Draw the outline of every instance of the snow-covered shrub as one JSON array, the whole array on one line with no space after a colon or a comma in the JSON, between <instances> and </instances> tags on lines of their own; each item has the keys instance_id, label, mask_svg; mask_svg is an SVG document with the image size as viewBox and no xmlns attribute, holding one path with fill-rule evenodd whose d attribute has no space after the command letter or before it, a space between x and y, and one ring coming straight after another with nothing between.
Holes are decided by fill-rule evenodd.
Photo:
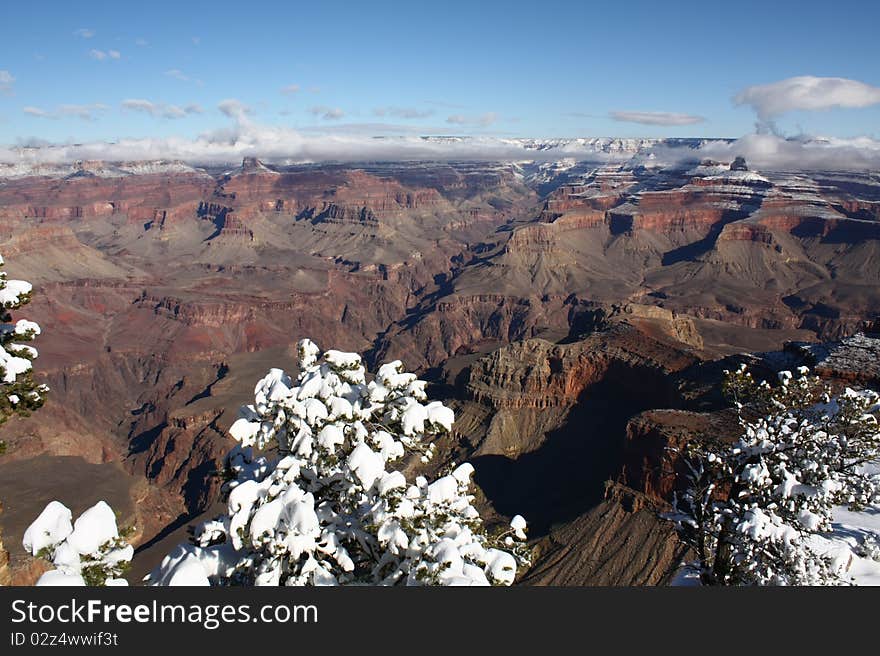
<instances>
[{"instance_id":1,"label":"snow-covered shrub","mask_svg":"<svg viewBox=\"0 0 880 656\"><path fill-rule=\"evenodd\" d=\"M360 355L332 350L322 353L312 341L299 341L299 375L295 382L283 370L273 369L256 385L254 405L243 406L229 433L240 443L228 455L228 514L197 529L193 544L179 546L147 578L155 585L326 585L349 584L382 585L466 585L511 584L528 554L524 545L526 521L517 515L508 530L489 537L468 492L473 467L466 463L452 468L432 483L420 476L410 483L401 471L390 466L412 454L426 461L433 455L433 438L451 430L455 414L440 402L427 402L424 381L405 371L399 361L383 365L368 384Z\"/></svg>"},{"instance_id":2,"label":"snow-covered shrub","mask_svg":"<svg viewBox=\"0 0 880 656\"><path fill-rule=\"evenodd\" d=\"M32 378L32 361L37 355L37 350L27 343L40 333L39 325L23 318L12 324L11 310L15 310L30 302L32 287L30 283L20 280L8 280L4 271L0 270L0 423L4 422L13 414L25 415L41 406L48 388L44 385L37 385ZM5 262L0 256L0 269Z\"/></svg>"},{"instance_id":3,"label":"snow-covered shrub","mask_svg":"<svg viewBox=\"0 0 880 656\"><path fill-rule=\"evenodd\" d=\"M865 466L880 461L880 429L877 422L878 396L874 391L846 389L837 395L804 367L795 374L781 371L778 386L754 382L745 367L728 375L724 388L735 398L743 433L734 445L710 440L690 443L683 456L690 469L689 488L676 498L672 518L683 541L697 557L691 565L704 585L826 585L846 583L847 561L815 547L817 536L830 531L833 507L843 504L857 511L880 501L880 477Z\"/></svg>"},{"instance_id":4,"label":"snow-covered shrub","mask_svg":"<svg viewBox=\"0 0 880 656\"><path fill-rule=\"evenodd\" d=\"M114 512L106 502L101 501L85 511L72 523L72 512L59 501L51 501L26 531L23 538L24 549L33 555L51 561L56 569L45 572L35 585L78 585L82 586L127 585L122 576L128 569L134 550L119 533Z\"/></svg>"}]
</instances>

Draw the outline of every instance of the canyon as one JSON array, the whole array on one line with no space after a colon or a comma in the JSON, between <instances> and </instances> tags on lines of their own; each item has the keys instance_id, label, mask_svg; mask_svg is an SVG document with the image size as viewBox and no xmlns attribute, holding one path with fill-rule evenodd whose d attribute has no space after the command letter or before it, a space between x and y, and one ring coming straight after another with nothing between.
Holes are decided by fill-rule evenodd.
<instances>
[{"instance_id":1,"label":"canyon","mask_svg":"<svg viewBox=\"0 0 880 656\"><path fill-rule=\"evenodd\" d=\"M745 360L770 373L786 364L806 363L830 379L877 385L875 321L880 302L880 175L847 171L754 171L722 161L651 167L640 159L551 165L532 161L388 162L283 165L246 157L240 166L218 167L175 162L140 164L89 162L0 176L0 247L9 276L34 283L33 301L17 314L41 324L35 375L52 388L45 406L31 417L11 419L0 431L9 448L0 460L0 523L8 564L0 557L0 575L15 583L32 583L41 566L20 549L20 534L45 503L56 497L76 512L105 497L136 530L134 574L145 574L164 540L211 511L219 498L223 458L233 443L227 432L239 405L251 401L254 383L272 366L294 370L294 342L309 336L322 346L365 353L371 369L398 357L430 382L430 393L456 409L455 430L439 442L436 468L467 459L475 465L479 501L491 525L520 512L529 520L538 555L523 584L655 584L668 581L683 554L669 525L658 518L681 480L669 448L708 432L725 434L736 430L718 390L723 370Z\"/></svg>"}]
</instances>

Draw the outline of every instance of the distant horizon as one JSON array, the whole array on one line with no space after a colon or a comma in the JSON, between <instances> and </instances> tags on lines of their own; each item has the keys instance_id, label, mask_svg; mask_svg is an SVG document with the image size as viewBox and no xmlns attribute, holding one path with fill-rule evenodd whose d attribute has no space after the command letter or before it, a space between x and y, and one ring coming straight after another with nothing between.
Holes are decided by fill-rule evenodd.
<instances>
[{"instance_id":1,"label":"distant horizon","mask_svg":"<svg viewBox=\"0 0 880 656\"><path fill-rule=\"evenodd\" d=\"M70 167L79 162L135 163L144 162L180 162L196 166L220 166L233 165L249 157L280 165L335 163L344 164L372 162L441 161L558 162L562 160L589 161L662 167L674 167L706 159L727 162L741 155L753 166L767 170L812 170L821 169L864 170L880 168L880 142L865 137L852 139L802 135L787 138L771 134L750 134L739 138L719 137L503 137L484 135L313 135L259 125L241 119L233 132L219 131L204 134L196 139L132 139L115 142L87 142L64 144L34 143L0 147L0 177L19 177L29 175L30 168L46 166Z\"/></svg>"}]
</instances>

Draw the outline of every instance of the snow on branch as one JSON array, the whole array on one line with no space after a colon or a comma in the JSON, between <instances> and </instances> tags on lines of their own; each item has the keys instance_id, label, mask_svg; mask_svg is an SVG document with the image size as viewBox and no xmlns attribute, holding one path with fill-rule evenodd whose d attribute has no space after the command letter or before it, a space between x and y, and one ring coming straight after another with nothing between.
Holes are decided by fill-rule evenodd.
<instances>
[{"instance_id":1,"label":"snow on branch","mask_svg":"<svg viewBox=\"0 0 880 656\"><path fill-rule=\"evenodd\" d=\"M842 506L858 512L880 501L880 430L877 418L880 398L875 391L847 389L835 394L807 369L780 372L777 386L755 382L744 365L737 372L728 372L724 390L733 398L740 417L741 435L733 444L711 439L692 442L686 449L685 457L691 474L688 488L676 498L674 512L669 516L676 524L681 539L697 557L690 567L704 585L827 585L851 583L852 550L828 548L827 536L832 529L833 511Z\"/></svg>"},{"instance_id":2,"label":"snow on branch","mask_svg":"<svg viewBox=\"0 0 880 656\"><path fill-rule=\"evenodd\" d=\"M308 339L299 342L299 373L295 380L282 370L274 368L256 384L254 403L243 408L229 432L239 443L226 458L229 472L227 515L201 525L192 544L179 545L147 578L154 585L353 585L467 585L512 584L519 566L528 562L525 519L515 516L509 530L491 537L485 530L469 490L473 467L466 463L452 468L432 483L420 475L411 483L396 465L413 453L426 462L434 455L434 439L451 431L455 413L438 401L428 402L424 383L397 361L383 365L369 383L360 355L332 350L323 352Z\"/></svg>"}]
</instances>

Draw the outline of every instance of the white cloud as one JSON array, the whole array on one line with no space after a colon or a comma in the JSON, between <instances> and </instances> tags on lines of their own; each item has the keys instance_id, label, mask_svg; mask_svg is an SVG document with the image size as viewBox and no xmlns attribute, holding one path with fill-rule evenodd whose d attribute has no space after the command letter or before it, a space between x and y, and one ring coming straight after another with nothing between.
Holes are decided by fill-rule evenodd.
<instances>
[{"instance_id":1,"label":"white cloud","mask_svg":"<svg viewBox=\"0 0 880 656\"><path fill-rule=\"evenodd\" d=\"M121 57L121 52L112 49L105 51L98 49L93 49L89 51L89 56L94 59L99 61L103 61L107 59L119 60Z\"/></svg>"},{"instance_id":2,"label":"white cloud","mask_svg":"<svg viewBox=\"0 0 880 656\"><path fill-rule=\"evenodd\" d=\"M471 126L486 127L496 122L499 118L497 114L493 112L489 112L476 116L463 115L459 114L449 116L446 122L450 124L465 126Z\"/></svg>"},{"instance_id":3,"label":"white cloud","mask_svg":"<svg viewBox=\"0 0 880 656\"><path fill-rule=\"evenodd\" d=\"M379 136L387 136L394 137L404 135L416 136L429 134L434 135L452 134L454 130L448 126L430 126L396 123L372 122L360 122L358 123L325 123L317 125L309 125L298 128L300 132L309 135L315 134L332 135L355 135L367 138L373 138Z\"/></svg>"},{"instance_id":4,"label":"white cloud","mask_svg":"<svg viewBox=\"0 0 880 656\"><path fill-rule=\"evenodd\" d=\"M737 156L743 156L750 167L768 170L851 170L874 169L880 166L880 142L866 137L847 139L802 137L795 139L787 139L771 134L751 134L731 142L709 142L698 151L701 156L723 161L730 161Z\"/></svg>"},{"instance_id":5,"label":"white cloud","mask_svg":"<svg viewBox=\"0 0 880 656\"><path fill-rule=\"evenodd\" d=\"M136 111L146 113L155 118L164 118L171 119L184 118L190 115L203 113L203 109L197 104L189 104L182 107L177 105L153 102L145 99L126 99L121 104L124 110Z\"/></svg>"},{"instance_id":6,"label":"white cloud","mask_svg":"<svg viewBox=\"0 0 880 656\"><path fill-rule=\"evenodd\" d=\"M304 135L291 129L266 126L245 122L202 135L193 140L174 137L159 139L123 139L115 143L94 143L52 146L26 155L42 162L67 162L83 159L96 159L110 161L129 161L167 159L178 159L195 163L225 164L238 161L247 156L261 157L269 161L295 162L444 159L522 159L524 154L521 148L492 139L478 139L445 143L425 140L419 137L397 137L379 138L361 135ZM0 147L0 161L20 161L21 153L14 147Z\"/></svg>"},{"instance_id":7,"label":"white cloud","mask_svg":"<svg viewBox=\"0 0 880 656\"><path fill-rule=\"evenodd\" d=\"M166 70L164 74L169 77L182 81L189 81L190 77L180 70L181 69L172 69Z\"/></svg>"},{"instance_id":8,"label":"white cloud","mask_svg":"<svg viewBox=\"0 0 880 656\"><path fill-rule=\"evenodd\" d=\"M249 106L236 99L227 99L218 103L217 107L221 113L231 118L241 121L245 121L252 112L252 108Z\"/></svg>"},{"instance_id":9,"label":"white cloud","mask_svg":"<svg viewBox=\"0 0 880 656\"><path fill-rule=\"evenodd\" d=\"M825 110L837 107L844 108L860 108L880 103L880 88L855 80L844 78L805 76L798 76L768 84L751 86L740 91L734 98L736 105L750 105L762 122L769 122L779 115L796 110Z\"/></svg>"},{"instance_id":10,"label":"white cloud","mask_svg":"<svg viewBox=\"0 0 880 656\"><path fill-rule=\"evenodd\" d=\"M300 91L300 85L296 84L291 84L286 86L282 87L281 92L283 94L290 95L295 94Z\"/></svg>"},{"instance_id":11,"label":"white cloud","mask_svg":"<svg viewBox=\"0 0 880 656\"><path fill-rule=\"evenodd\" d=\"M24 107L22 111L26 114L39 118L56 119L68 117L75 117L87 121L91 121L95 120L104 112L110 108L102 103L93 103L91 104L63 104L50 111L38 107L30 106Z\"/></svg>"},{"instance_id":12,"label":"white cloud","mask_svg":"<svg viewBox=\"0 0 880 656\"><path fill-rule=\"evenodd\" d=\"M62 116L74 116L84 120L90 121L94 120L102 113L109 109L107 105L99 103L85 105L71 104L64 104L59 106L57 112Z\"/></svg>"},{"instance_id":13,"label":"white cloud","mask_svg":"<svg viewBox=\"0 0 880 656\"><path fill-rule=\"evenodd\" d=\"M315 106L308 109L309 112L326 120L338 120L344 117L345 115L344 111L337 107L319 106Z\"/></svg>"},{"instance_id":14,"label":"white cloud","mask_svg":"<svg viewBox=\"0 0 880 656\"><path fill-rule=\"evenodd\" d=\"M123 108L135 111L140 111L148 113L152 115L157 115L159 106L155 103L144 99L126 99L121 104Z\"/></svg>"},{"instance_id":15,"label":"white cloud","mask_svg":"<svg viewBox=\"0 0 880 656\"><path fill-rule=\"evenodd\" d=\"M24 113L32 116L44 118L48 118L51 116L50 112L37 107L30 106L26 106L22 109Z\"/></svg>"},{"instance_id":16,"label":"white cloud","mask_svg":"<svg viewBox=\"0 0 880 656\"><path fill-rule=\"evenodd\" d=\"M227 127L207 132L193 139L176 137L149 139L124 139L112 144L100 142L80 144L39 145L37 150L23 153L18 146L0 147L0 162L69 162L82 159L121 161L177 159L197 164L228 164L250 155L281 163L338 161L343 162L405 160L443 160L550 161L569 158L599 162L625 161L631 156L625 153L603 152L588 140L574 141L539 150L527 147L524 141L487 136L427 138L414 133L412 126L406 126L395 136L379 136L387 126L362 124L323 126L323 134L255 123L247 117L245 107L240 101L230 99L222 104L226 114L233 119ZM851 139L784 139L771 135L752 134L735 141L707 141L697 148L668 146L661 142L649 148L655 165L689 165L706 157L727 162L739 155L745 156L750 168L761 170L800 170L821 169L855 170L880 168L880 142L867 138ZM84 118L98 113L107 107L100 105L65 105L51 112L35 107L24 108L29 115L52 118L69 115ZM144 100L143 111L156 104ZM648 155L648 151L638 154L637 159Z\"/></svg>"},{"instance_id":17,"label":"white cloud","mask_svg":"<svg viewBox=\"0 0 880 656\"><path fill-rule=\"evenodd\" d=\"M7 70L0 70L0 93L9 94L12 90L12 86L15 81L15 77Z\"/></svg>"},{"instance_id":18,"label":"white cloud","mask_svg":"<svg viewBox=\"0 0 880 656\"><path fill-rule=\"evenodd\" d=\"M689 125L704 122L705 118L700 116L681 113L646 111L613 111L608 114L613 120L621 122L629 122L649 125L676 126Z\"/></svg>"},{"instance_id":19,"label":"white cloud","mask_svg":"<svg viewBox=\"0 0 880 656\"><path fill-rule=\"evenodd\" d=\"M204 113L203 107L197 103L189 103L183 107L183 111L188 114L200 114ZM172 105L169 107L177 107Z\"/></svg>"},{"instance_id":20,"label":"white cloud","mask_svg":"<svg viewBox=\"0 0 880 656\"><path fill-rule=\"evenodd\" d=\"M149 45L149 43L146 39L142 37L139 37L135 39L135 44L140 47L144 47L148 45Z\"/></svg>"},{"instance_id":21,"label":"white cloud","mask_svg":"<svg viewBox=\"0 0 880 656\"><path fill-rule=\"evenodd\" d=\"M73 34L80 37L85 39L89 39L95 36L95 30L88 28L79 28L73 32Z\"/></svg>"},{"instance_id":22,"label":"white cloud","mask_svg":"<svg viewBox=\"0 0 880 656\"><path fill-rule=\"evenodd\" d=\"M450 109L464 109L467 107L465 105L439 100L425 100L424 103L435 106Z\"/></svg>"},{"instance_id":23,"label":"white cloud","mask_svg":"<svg viewBox=\"0 0 880 656\"><path fill-rule=\"evenodd\" d=\"M436 113L432 110L421 110L416 108L391 106L389 107L380 107L373 110L374 115L382 117L388 116L405 119L411 119L426 118Z\"/></svg>"}]
</instances>

